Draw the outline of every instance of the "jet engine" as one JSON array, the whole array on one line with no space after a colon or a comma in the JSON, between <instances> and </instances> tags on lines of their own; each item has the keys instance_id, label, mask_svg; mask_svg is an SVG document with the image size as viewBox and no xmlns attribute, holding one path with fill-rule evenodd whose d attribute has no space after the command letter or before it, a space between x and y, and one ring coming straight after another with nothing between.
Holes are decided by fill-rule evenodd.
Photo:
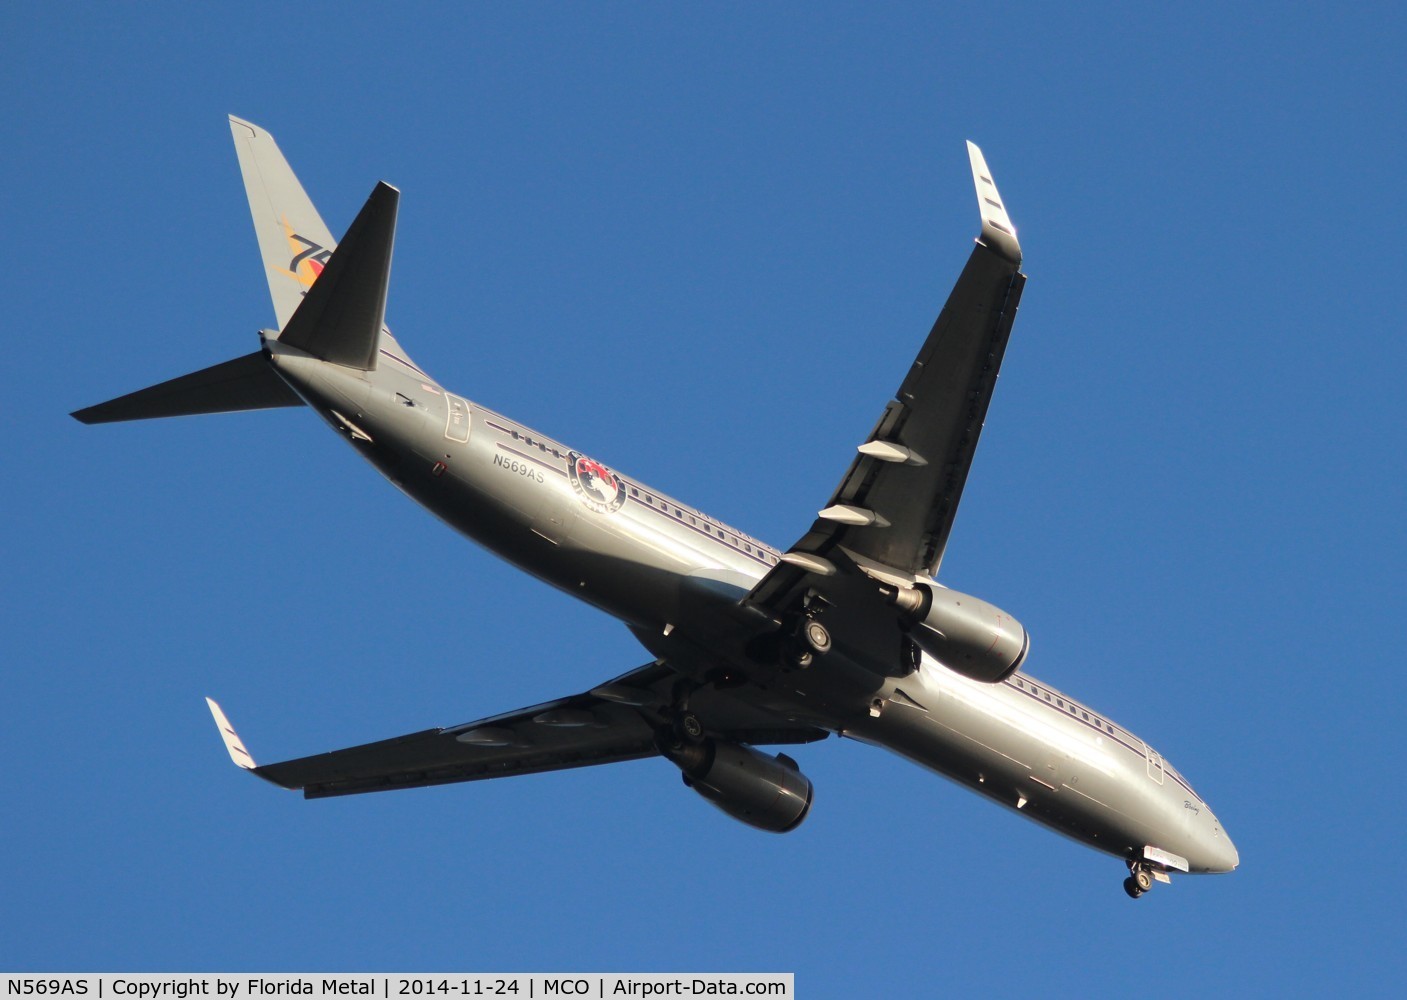
<instances>
[{"instance_id":1,"label":"jet engine","mask_svg":"<svg viewBox=\"0 0 1407 1000\"><path fill-rule=\"evenodd\" d=\"M707 740L700 743L675 744L662 748L666 756L682 770L684 783L731 817L761 830L779 833L790 832L804 820L810 809L813 793L812 783L799 770L794 760L783 754L772 756L740 744Z\"/></svg>"},{"instance_id":2,"label":"jet engine","mask_svg":"<svg viewBox=\"0 0 1407 1000\"><path fill-rule=\"evenodd\" d=\"M982 682L995 683L1004 680L1017 670L1026 657L1029 647L1029 636L1025 628L1009 614L984 601L956 591L927 584L919 584L912 590L899 591L895 599L910 621L906 632L916 645L953 671Z\"/></svg>"}]
</instances>

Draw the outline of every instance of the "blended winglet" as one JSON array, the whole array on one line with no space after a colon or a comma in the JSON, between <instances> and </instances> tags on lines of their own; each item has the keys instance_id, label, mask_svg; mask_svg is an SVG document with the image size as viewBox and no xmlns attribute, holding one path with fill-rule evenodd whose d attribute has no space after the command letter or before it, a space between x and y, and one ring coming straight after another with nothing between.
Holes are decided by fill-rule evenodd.
<instances>
[{"instance_id":1,"label":"blended winglet","mask_svg":"<svg viewBox=\"0 0 1407 1000\"><path fill-rule=\"evenodd\" d=\"M242 769L254 771L257 766L221 708L213 699L206 697L207 704L213 716L227 750L233 762Z\"/></svg>"},{"instance_id":2,"label":"blended winglet","mask_svg":"<svg viewBox=\"0 0 1407 1000\"><path fill-rule=\"evenodd\" d=\"M969 140L967 145L982 221L980 241L991 249L1016 264L1021 264L1022 254L1015 228L1011 221L980 148Z\"/></svg>"}]
</instances>

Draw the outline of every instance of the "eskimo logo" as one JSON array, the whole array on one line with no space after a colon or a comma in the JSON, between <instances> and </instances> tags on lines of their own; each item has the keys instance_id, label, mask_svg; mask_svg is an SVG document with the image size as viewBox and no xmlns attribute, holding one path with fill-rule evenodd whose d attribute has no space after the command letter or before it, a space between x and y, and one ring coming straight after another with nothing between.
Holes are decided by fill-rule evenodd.
<instances>
[{"instance_id":1,"label":"eskimo logo","mask_svg":"<svg viewBox=\"0 0 1407 1000\"><path fill-rule=\"evenodd\" d=\"M295 254L291 260L288 270L296 275L300 274L300 267L306 260L312 273L312 278L316 278L322 271L326 263L332 255L332 251L326 249L313 241L295 233L289 233L290 244L295 240L306 248Z\"/></svg>"},{"instance_id":2,"label":"eskimo logo","mask_svg":"<svg viewBox=\"0 0 1407 1000\"><path fill-rule=\"evenodd\" d=\"M326 248L318 242L298 234L287 217L281 217L280 221L290 254L290 260L285 273L303 285L310 287L320 275L333 254L333 250Z\"/></svg>"},{"instance_id":3,"label":"eskimo logo","mask_svg":"<svg viewBox=\"0 0 1407 1000\"><path fill-rule=\"evenodd\" d=\"M568 457L568 473L571 484L586 506L601 513L614 512L623 506L626 496L626 487L620 479L600 463L576 452L569 452Z\"/></svg>"}]
</instances>

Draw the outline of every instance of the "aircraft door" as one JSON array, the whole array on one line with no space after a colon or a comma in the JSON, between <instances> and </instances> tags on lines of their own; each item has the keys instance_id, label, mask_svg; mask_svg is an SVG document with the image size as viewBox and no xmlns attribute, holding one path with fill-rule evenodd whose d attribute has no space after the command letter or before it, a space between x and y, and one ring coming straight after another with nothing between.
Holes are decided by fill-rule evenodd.
<instances>
[{"instance_id":1,"label":"aircraft door","mask_svg":"<svg viewBox=\"0 0 1407 1000\"><path fill-rule=\"evenodd\" d=\"M460 443L467 443L470 432L470 411L468 402L462 398L445 392L445 398L447 405L447 413L445 433L445 438L450 441Z\"/></svg>"},{"instance_id":2,"label":"aircraft door","mask_svg":"<svg viewBox=\"0 0 1407 1000\"><path fill-rule=\"evenodd\" d=\"M1144 743L1147 765L1148 777L1161 786L1164 782L1164 769L1162 757L1146 743Z\"/></svg>"}]
</instances>

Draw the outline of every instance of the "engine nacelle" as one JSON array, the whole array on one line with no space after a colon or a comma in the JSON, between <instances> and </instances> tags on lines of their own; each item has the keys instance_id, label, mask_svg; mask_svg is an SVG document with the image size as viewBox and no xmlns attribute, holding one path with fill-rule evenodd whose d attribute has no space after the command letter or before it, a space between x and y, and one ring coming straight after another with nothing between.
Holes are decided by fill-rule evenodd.
<instances>
[{"instance_id":1,"label":"engine nacelle","mask_svg":"<svg viewBox=\"0 0 1407 1000\"><path fill-rule=\"evenodd\" d=\"M921 649L955 672L979 681L994 683L1004 680L1019 668L1029 650L1029 635L1023 626L1009 614L984 601L956 591L919 583L914 591L904 592L902 603L907 605L912 622L907 634Z\"/></svg>"},{"instance_id":2,"label":"engine nacelle","mask_svg":"<svg viewBox=\"0 0 1407 1000\"><path fill-rule=\"evenodd\" d=\"M681 769L686 784L731 817L756 828L770 832L784 833L796 828L805 818L811 806L813 787L791 758L784 755L770 756L745 745L708 740L702 743L670 746L665 755Z\"/></svg>"}]
</instances>

